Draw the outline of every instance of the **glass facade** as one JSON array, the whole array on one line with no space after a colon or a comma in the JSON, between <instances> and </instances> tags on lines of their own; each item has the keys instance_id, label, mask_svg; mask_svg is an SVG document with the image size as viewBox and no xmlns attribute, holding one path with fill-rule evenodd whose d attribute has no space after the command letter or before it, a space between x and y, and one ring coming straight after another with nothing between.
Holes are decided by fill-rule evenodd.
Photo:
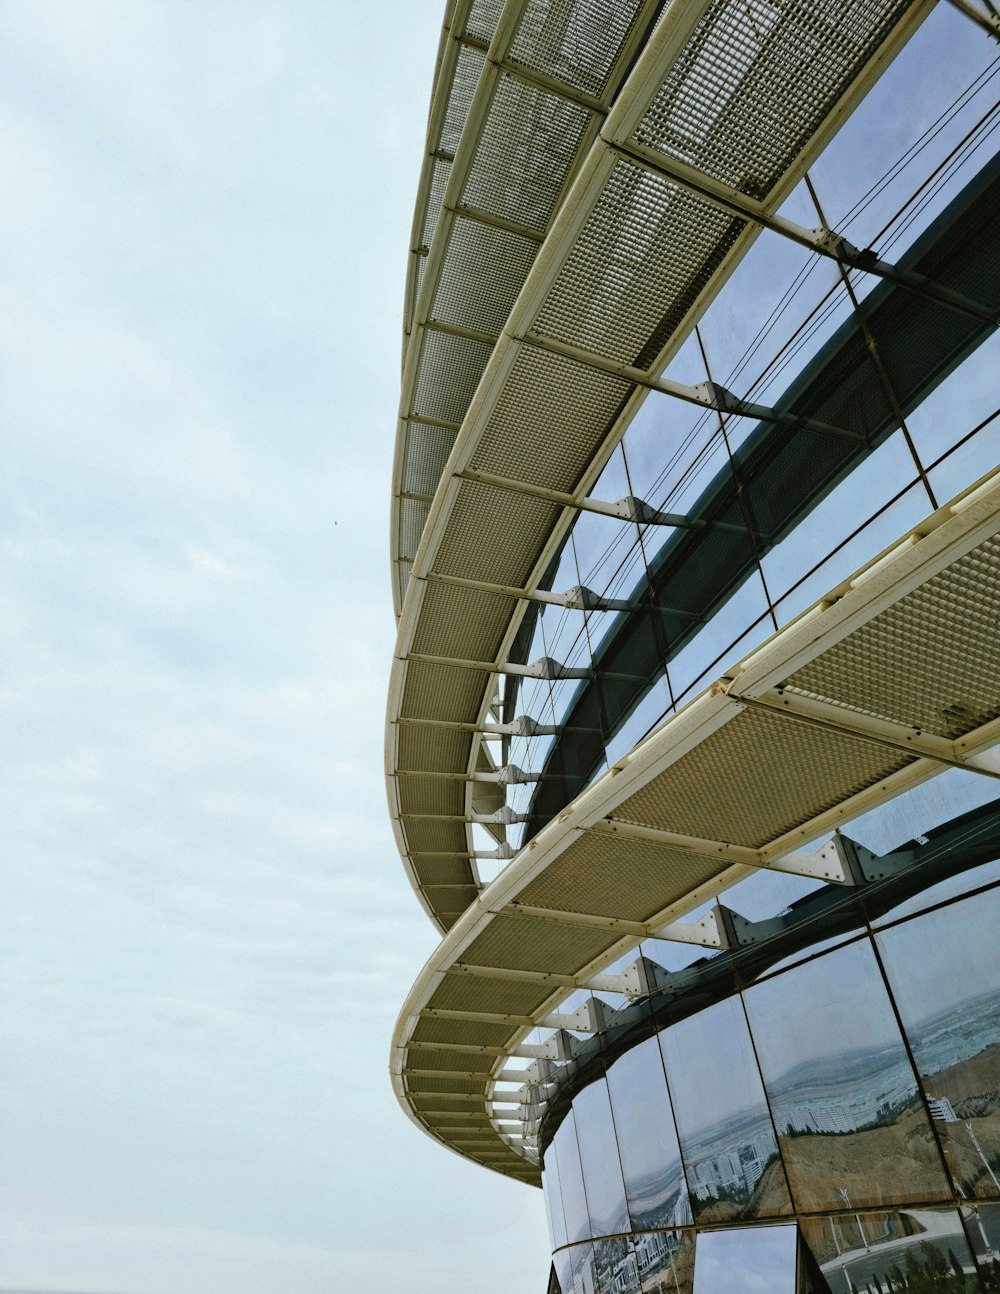
<instances>
[{"instance_id":1,"label":"glass facade","mask_svg":"<svg viewBox=\"0 0 1000 1294\"><path fill-rule=\"evenodd\" d=\"M530 607L510 658L529 662L547 656L590 679L503 680L504 716L526 715L556 733L508 738L499 750L500 762L531 770L539 780L507 786L507 804L526 821L508 827L510 845L520 847L637 743L759 643L997 464L996 384L1000 339L991 323L899 282L831 259L764 228L667 367L666 378L691 386L714 381L740 399L807 422L762 421L692 405L651 390L589 493L605 503L639 497L650 510L629 520L581 509L541 583L558 594L583 585L601 601L583 610L551 605ZM997 59L994 44L955 8L939 4L783 204L781 215L809 229L826 224L855 245L963 295L993 318L1000 309L995 234L1000 197L1000 163L995 150ZM912 97L912 84L921 84L920 103L902 117L892 106ZM650 521L653 512L682 523Z\"/></svg>"},{"instance_id":2,"label":"glass facade","mask_svg":"<svg viewBox=\"0 0 1000 1294\"><path fill-rule=\"evenodd\" d=\"M893 877L851 890L761 874L737 885L726 899L749 911L755 890L772 902L792 895L785 921L752 947L701 959L678 973L677 987L634 1011L632 1047L624 1011L601 1051L560 1080L568 1090L543 1126L543 1182L552 1217L556 1268L563 1294L693 1293L886 1294L896 1291L990 1291L1000 1288L1000 881L997 864L1000 798L941 822L932 818L969 802L959 773L944 794L932 783L909 794L909 816L927 835L900 841L898 806L889 804L857 824L904 861Z\"/></svg>"}]
</instances>

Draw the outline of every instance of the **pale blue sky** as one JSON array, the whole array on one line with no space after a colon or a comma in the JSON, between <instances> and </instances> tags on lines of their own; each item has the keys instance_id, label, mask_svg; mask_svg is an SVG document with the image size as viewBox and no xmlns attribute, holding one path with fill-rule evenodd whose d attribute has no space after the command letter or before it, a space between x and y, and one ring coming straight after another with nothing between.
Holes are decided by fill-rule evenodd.
<instances>
[{"instance_id":1,"label":"pale blue sky","mask_svg":"<svg viewBox=\"0 0 1000 1294\"><path fill-rule=\"evenodd\" d=\"M404 265L443 0L413 0L378 11L344 3L9 1L0 4L0 351L3 718L0 1081L5 1165L0 1193L0 1287L154 1294L312 1294L390 1286L425 1294L543 1289L549 1260L541 1195L462 1162L421 1135L398 1110L386 1074L395 1012L436 937L406 884L389 828L381 773L382 721L393 630L388 587L388 510Z\"/></svg>"}]
</instances>

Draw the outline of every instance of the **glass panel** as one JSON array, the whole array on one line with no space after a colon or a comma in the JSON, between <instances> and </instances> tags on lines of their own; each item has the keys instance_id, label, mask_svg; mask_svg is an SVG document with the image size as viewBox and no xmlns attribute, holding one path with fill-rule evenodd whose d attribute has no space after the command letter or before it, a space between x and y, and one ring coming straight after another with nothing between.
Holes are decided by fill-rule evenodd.
<instances>
[{"instance_id":1,"label":"glass panel","mask_svg":"<svg viewBox=\"0 0 1000 1294\"><path fill-rule=\"evenodd\" d=\"M772 1126L740 999L729 998L663 1031L660 1038L694 1214L700 1224L790 1212L791 1207Z\"/></svg>"},{"instance_id":2,"label":"glass panel","mask_svg":"<svg viewBox=\"0 0 1000 1294\"><path fill-rule=\"evenodd\" d=\"M640 1286L637 1262L630 1237L619 1236L594 1243L594 1263L597 1294L638 1294Z\"/></svg>"},{"instance_id":3,"label":"glass panel","mask_svg":"<svg viewBox=\"0 0 1000 1294\"><path fill-rule=\"evenodd\" d=\"M929 1104L953 1176L963 1196L1000 1197L1000 944L1000 889L928 913L878 935L876 940Z\"/></svg>"},{"instance_id":4,"label":"glass panel","mask_svg":"<svg viewBox=\"0 0 1000 1294\"><path fill-rule=\"evenodd\" d=\"M930 509L929 498L922 482L912 486L877 516L863 523L856 534L823 559L822 549L813 549L808 555L813 563L822 558L817 568L807 575L778 601L776 609L779 625L783 626L826 594L838 582L852 575L861 566L897 540L926 516Z\"/></svg>"},{"instance_id":5,"label":"glass panel","mask_svg":"<svg viewBox=\"0 0 1000 1294\"><path fill-rule=\"evenodd\" d=\"M993 1294L1000 1289L1000 1205L970 1205L962 1207L961 1213L971 1247L980 1266L983 1288Z\"/></svg>"},{"instance_id":6,"label":"glass panel","mask_svg":"<svg viewBox=\"0 0 1000 1294\"><path fill-rule=\"evenodd\" d=\"M543 1186L552 1250L558 1249L567 1243L567 1238L555 1151L551 1143L543 1158Z\"/></svg>"},{"instance_id":7,"label":"glass panel","mask_svg":"<svg viewBox=\"0 0 1000 1294\"><path fill-rule=\"evenodd\" d=\"M695 1250L695 1241L693 1231L645 1233L635 1236L633 1244L640 1276L642 1294L692 1294Z\"/></svg>"},{"instance_id":8,"label":"glass panel","mask_svg":"<svg viewBox=\"0 0 1000 1294\"><path fill-rule=\"evenodd\" d=\"M844 827L844 834L878 855L887 854L956 817L997 799L997 787L993 780L978 774L957 769L948 770L852 821Z\"/></svg>"},{"instance_id":9,"label":"glass panel","mask_svg":"<svg viewBox=\"0 0 1000 1294\"><path fill-rule=\"evenodd\" d=\"M628 1214L607 1085L603 1078L586 1087L575 1096L573 1103L592 1236L604 1236L629 1230Z\"/></svg>"},{"instance_id":10,"label":"glass panel","mask_svg":"<svg viewBox=\"0 0 1000 1294\"><path fill-rule=\"evenodd\" d=\"M650 1038L624 1055L609 1068L607 1078L632 1225L636 1231L658 1228L675 1228L691 1223L690 1209L659 1047L656 1038Z\"/></svg>"},{"instance_id":11,"label":"glass panel","mask_svg":"<svg viewBox=\"0 0 1000 1294\"><path fill-rule=\"evenodd\" d=\"M793 1195L800 1211L946 1198L950 1195L937 1146L872 949L867 940L825 955L746 991L746 1007Z\"/></svg>"},{"instance_id":12,"label":"glass panel","mask_svg":"<svg viewBox=\"0 0 1000 1294\"><path fill-rule=\"evenodd\" d=\"M570 1110L555 1133L547 1154L555 1153L563 1207L567 1240L572 1243L589 1237L589 1217L573 1111Z\"/></svg>"},{"instance_id":13,"label":"glass panel","mask_svg":"<svg viewBox=\"0 0 1000 1294\"><path fill-rule=\"evenodd\" d=\"M596 1274L594 1261L593 1246L588 1243L574 1246L561 1252L569 1255L567 1282L562 1287L572 1294L597 1294Z\"/></svg>"},{"instance_id":14,"label":"glass panel","mask_svg":"<svg viewBox=\"0 0 1000 1294\"><path fill-rule=\"evenodd\" d=\"M835 1217L800 1219L802 1236L827 1281L831 1294L856 1294L860 1291L906 1291L912 1294L971 1294L979 1289L974 1263L958 1213L951 1210L917 1209L894 1212L847 1212Z\"/></svg>"},{"instance_id":15,"label":"glass panel","mask_svg":"<svg viewBox=\"0 0 1000 1294\"><path fill-rule=\"evenodd\" d=\"M1000 365L1000 333L994 333L967 358L906 420L922 463L929 466L934 463L971 430L996 410L997 402L996 374ZM962 466L941 464L940 482L948 490L939 497L942 503L996 465L996 427L972 438L970 442L971 453L962 456Z\"/></svg>"},{"instance_id":16,"label":"glass panel","mask_svg":"<svg viewBox=\"0 0 1000 1294\"><path fill-rule=\"evenodd\" d=\"M695 1269L695 1294L795 1294L797 1229L794 1225L786 1225L704 1233L698 1236Z\"/></svg>"},{"instance_id":17,"label":"glass panel","mask_svg":"<svg viewBox=\"0 0 1000 1294\"><path fill-rule=\"evenodd\" d=\"M886 221L892 218L919 183L943 160L989 103L992 88L949 121L946 128L931 136L912 165L894 175L897 160L935 126L940 116L977 77L995 56L995 48L965 17L947 5L938 5L932 12L811 169L822 199L832 226L860 247L868 246ZM868 199L873 177L886 177L877 194ZM926 212L910 230L908 238L930 217ZM952 185L944 185L944 197L951 197ZM905 100L908 110L903 114L898 107ZM920 85L920 95L911 94L914 85ZM940 198L929 210L939 210Z\"/></svg>"},{"instance_id":18,"label":"glass panel","mask_svg":"<svg viewBox=\"0 0 1000 1294\"><path fill-rule=\"evenodd\" d=\"M572 1294L573 1288L572 1258L574 1253L574 1249L563 1249L553 1254L553 1264L559 1284L561 1294Z\"/></svg>"}]
</instances>

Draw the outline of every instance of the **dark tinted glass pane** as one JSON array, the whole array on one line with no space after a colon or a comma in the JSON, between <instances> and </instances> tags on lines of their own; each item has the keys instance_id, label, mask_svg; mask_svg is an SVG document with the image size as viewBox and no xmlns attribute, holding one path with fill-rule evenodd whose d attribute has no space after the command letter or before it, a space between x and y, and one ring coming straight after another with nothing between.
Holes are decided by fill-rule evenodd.
<instances>
[{"instance_id":1,"label":"dark tinted glass pane","mask_svg":"<svg viewBox=\"0 0 1000 1294\"><path fill-rule=\"evenodd\" d=\"M694 1294L795 1294L797 1230L794 1225L787 1225L702 1233L697 1239Z\"/></svg>"},{"instance_id":2,"label":"dark tinted glass pane","mask_svg":"<svg viewBox=\"0 0 1000 1294\"><path fill-rule=\"evenodd\" d=\"M918 1209L895 1212L847 1213L833 1217L800 1219L802 1236L819 1266L832 1294L855 1294L859 1291L907 1291L911 1294L971 1294L979 1289L974 1264L958 1213L951 1210Z\"/></svg>"},{"instance_id":3,"label":"dark tinted glass pane","mask_svg":"<svg viewBox=\"0 0 1000 1294\"><path fill-rule=\"evenodd\" d=\"M570 1110L559 1127L546 1155L555 1154L561 1193L567 1240L572 1243L589 1237L589 1218L573 1114Z\"/></svg>"},{"instance_id":4,"label":"dark tinted glass pane","mask_svg":"<svg viewBox=\"0 0 1000 1294\"><path fill-rule=\"evenodd\" d=\"M626 1231L630 1228L607 1085L602 1079L591 1084L576 1095L573 1105L592 1235L596 1237Z\"/></svg>"},{"instance_id":5,"label":"dark tinted glass pane","mask_svg":"<svg viewBox=\"0 0 1000 1294\"><path fill-rule=\"evenodd\" d=\"M747 1009L793 1195L800 1211L946 1198L950 1193L928 1118L870 943L866 940L828 954L746 991Z\"/></svg>"},{"instance_id":6,"label":"dark tinted glass pane","mask_svg":"<svg viewBox=\"0 0 1000 1294\"><path fill-rule=\"evenodd\" d=\"M879 934L876 939L894 997L911 1045L932 1116L953 1175L964 1196L1000 1197L1000 938L1000 890L996 889L927 914Z\"/></svg>"},{"instance_id":7,"label":"dark tinted glass pane","mask_svg":"<svg viewBox=\"0 0 1000 1294\"><path fill-rule=\"evenodd\" d=\"M651 1038L627 1053L612 1065L607 1076L632 1225L635 1230L683 1226L691 1220L678 1143L668 1096L660 1050L656 1038Z\"/></svg>"},{"instance_id":8,"label":"dark tinted glass pane","mask_svg":"<svg viewBox=\"0 0 1000 1294\"><path fill-rule=\"evenodd\" d=\"M740 1000L730 998L664 1031L660 1036L694 1214L698 1222L707 1223L790 1212L791 1207L771 1123Z\"/></svg>"}]
</instances>

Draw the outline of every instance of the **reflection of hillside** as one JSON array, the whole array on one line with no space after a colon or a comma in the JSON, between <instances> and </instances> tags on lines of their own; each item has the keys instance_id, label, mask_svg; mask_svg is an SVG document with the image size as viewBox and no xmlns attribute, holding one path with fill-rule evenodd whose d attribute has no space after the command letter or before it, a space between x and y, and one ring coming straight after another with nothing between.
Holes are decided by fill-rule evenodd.
<instances>
[{"instance_id":1,"label":"reflection of hillside","mask_svg":"<svg viewBox=\"0 0 1000 1294\"><path fill-rule=\"evenodd\" d=\"M841 1191L845 1191L854 1206L907 1202L911 1200L943 1198L949 1193L941 1169L938 1153L927 1133L926 1116L922 1108L906 1111L895 1123L858 1132L788 1137L780 1133L779 1141L799 1208L842 1207Z\"/></svg>"},{"instance_id":2,"label":"reflection of hillside","mask_svg":"<svg viewBox=\"0 0 1000 1294\"><path fill-rule=\"evenodd\" d=\"M939 1087L947 1095L960 1118L966 1118L990 1113L1000 1107L1000 1043L995 1043L976 1055L938 1071L928 1085L937 1094Z\"/></svg>"},{"instance_id":3,"label":"reflection of hillside","mask_svg":"<svg viewBox=\"0 0 1000 1294\"><path fill-rule=\"evenodd\" d=\"M923 1083L931 1098L946 1098L955 1117L935 1118L935 1127L942 1138L951 1171L968 1194L995 1198L999 1192L993 1177L1000 1177L1000 1044L993 1044L978 1054L939 1071Z\"/></svg>"}]
</instances>

